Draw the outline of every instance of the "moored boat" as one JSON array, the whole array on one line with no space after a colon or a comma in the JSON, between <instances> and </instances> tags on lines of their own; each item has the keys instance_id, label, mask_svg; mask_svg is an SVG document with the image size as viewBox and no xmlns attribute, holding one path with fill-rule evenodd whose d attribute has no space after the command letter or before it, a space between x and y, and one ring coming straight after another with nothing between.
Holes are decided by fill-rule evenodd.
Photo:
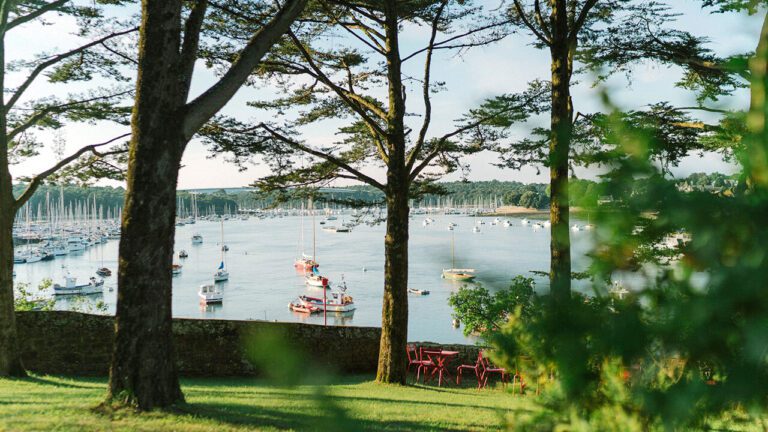
<instances>
[{"instance_id":1,"label":"moored boat","mask_svg":"<svg viewBox=\"0 0 768 432\"><path fill-rule=\"evenodd\" d=\"M96 270L96 274L103 277L108 277L112 275L112 274L111 270L105 267L102 267Z\"/></svg>"},{"instance_id":2,"label":"moored boat","mask_svg":"<svg viewBox=\"0 0 768 432\"><path fill-rule=\"evenodd\" d=\"M171 270L172 274L172 275L176 275L181 274L182 268L182 266L178 264L172 264Z\"/></svg>"},{"instance_id":3,"label":"moored boat","mask_svg":"<svg viewBox=\"0 0 768 432\"><path fill-rule=\"evenodd\" d=\"M315 306L311 305L305 305L299 302L291 302L288 306L290 310L295 312L311 314L321 312L321 309Z\"/></svg>"},{"instance_id":4,"label":"moored boat","mask_svg":"<svg viewBox=\"0 0 768 432\"><path fill-rule=\"evenodd\" d=\"M412 294L419 295L429 295L430 293L430 291L413 288L408 288L408 292Z\"/></svg>"},{"instance_id":5,"label":"moored boat","mask_svg":"<svg viewBox=\"0 0 768 432\"><path fill-rule=\"evenodd\" d=\"M206 304L215 303L223 303L223 292L219 288L212 284L205 284L200 286L198 293L201 302Z\"/></svg>"},{"instance_id":6,"label":"moored boat","mask_svg":"<svg viewBox=\"0 0 768 432\"><path fill-rule=\"evenodd\" d=\"M88 284L77 284L77 278L67 274L65 277L65 285L55 284L53 285L55 295L82 295L102 293L104 281L102 280L98 280L94 277L91 277Z\"/></svg>"},{"instance_id":7,"label":"moored boat","mask_svg":"<svg viewBox=\"0 0 768 432\"><path fill-rule=\"evenodd\" d=\"M476 278L475 269L457 269L453 268L451 269L443 269L442 276L446 279L456 280L463 281L467 281L472 280Z\"/></svg>"}]
</instances>

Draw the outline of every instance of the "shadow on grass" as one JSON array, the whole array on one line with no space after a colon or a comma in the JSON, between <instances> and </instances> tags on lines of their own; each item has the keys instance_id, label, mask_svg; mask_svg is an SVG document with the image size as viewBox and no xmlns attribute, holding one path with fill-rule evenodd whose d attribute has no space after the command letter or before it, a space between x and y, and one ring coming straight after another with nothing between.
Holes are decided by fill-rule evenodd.
<instances>
[{"instance_id":1,"label":"shadow on grass","mask_svg":"<svg viewBox=\"0 0 768 432\"><path fill-rule=\"evenodd\" d=\"M418 432L439 430L449 432L465 431L467 424L460 428L424 422L353 419L347 422L346 427L334 427L333 412L323 413L318 407L317 412L306 412L299 414L289 414L284 411L249 405L239 405L208 403L194 403L178 407L179 411L193 416L231 425L243 427L273 427L279 429L307 430L350 431L366 430L371 431L411 431ZM469 425L475 429L490 429L492 425L478 425Z\"/></svg>"},{"instance_id":2,"label":"shadow on grass","mask_svg":"<svg viewBox=\"0 0 768 432\"><path fill-rule=\"evenodd\" d=\"M29 375L29 376L22 378L14 378L15 381L32 383L60 388L87 389L91 390L95 387L92 385L81 385L62 381L61 379L53 377ZM79 381L93 382L93 384L99 385L103 385L103 380L95 378L90 379L86 378L82 379L78 378Z\"/></svg>"}]
</instances>

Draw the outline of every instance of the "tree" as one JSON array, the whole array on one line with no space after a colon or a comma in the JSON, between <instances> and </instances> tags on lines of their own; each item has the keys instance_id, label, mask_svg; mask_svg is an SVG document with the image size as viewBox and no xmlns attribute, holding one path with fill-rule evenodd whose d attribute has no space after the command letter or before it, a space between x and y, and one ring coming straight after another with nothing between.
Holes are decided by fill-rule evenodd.
<instances>
[{"instance_id":1,"label":"tree","mask_svg":"<svg viewBox=\"0 0 768 432\"><path fill-rule=\"evenodd\" d=\"M550 127L533 129L534 138L526 138L505 148L503 164L516 168L528 163L542 164L550 169L550 213L552 236L551 241L550 286L555 304L570 297L571 278L568 185L569 164L583 156L573 145L574 139L590 137L580 135L591 126L592 117L574 111L574 106L570 93L574 72L596 71L600 80L617 71L628 72L628 66L639 60L654 60L667 64L677 64L686 67L685 75L677 85L701 89L703 98L709 97L708 91L715 87L725 92L738 86L726 68L708 66L724 62L702 46L706 40L664 26L676 17L663 3L626 0L551 0L546 2L539 0L513 0L508 12L515 28L521 28L529 32L533 38L533 46L549 50L551 71Z\"/></svg>"},{"instance_id":2,"label":"tree","mask_svg":"<svg viewBox=\"0 0 768 432\"><path fill-rule=\"evenodd\" d=\"M69 95L65 98L52 97L30 100L27 92L47 76L49 83L59 83L58 94L77 87L63 84L78 81L89 81L93 75L100 75L116 80L118 84L125 79L119 71L123 61L110 45L137 30L130 26L115 30L110 26L92 26L101 21L102 12L98 6L78 6L68 0L44 1L4 1L0 2L0 88L4 89L0 101L0 376L25 376L18 348L14 310L13 265L13 243L12 230L16 212L30 199L41 183L69 164L91 154L91 161L122 151L113 147L105 151L105 147L120 140L129 134L124 134L101 143L84 146L47 169L30 178L27 187L16 197L13 192L11 166L25 158L36 155L43 145L34 131L59 129L65 122L93 122L101 120L125 121L127 111L119 106L131 92L119 86L100 90L94 84L89 92ZM82 38L79 46L56 54L39 53L36 58L19 63L6 58L5 44L11 32L28 24L38 23L54 14L65 15L77 18ZM97 35L91 40L84 40L95 33L94 28L111 28L110 32ZM7 83L20 79L20 84L14 87Z\"/></svg>"},{"instance_id":3,"label":"tree","mask_svg":"<svg viewBox=\"0 0 768 432\"><path fill-rule=\"evenodd\" d=\"M431 135L433 93L442 86L433 77L433 57L442 50L465 49L499 39L496 30L504 23L485 20L480 14L481 10L465 3L445 0L423 2L387 0L373 3L319 1L314 17L296 32L289 32L290 42L276 50L263 64L262 77L284 84L284 97L272 101L252 103L255 107L274 110L279 116L290 108L307 107L282 125L264 122L249 124L230 118L222 118L206 132L216 151L228 150L245 160L263 153L274 174L256 182L261 189L270 190L321 185L340 179L357 180L383 192L386 209L384 296L377 382L405 384L408 311L408 280L409 199L431 191L434 180L444 173L464 168L459 157L481 150L488 140L479 131L478 126L502 116L523 120L537 110L546 94L546 86L533 85L528 93L511 95L495 104L488 114L475 119L468 116L459 120L456 128L449 132ZM342 118L347 122L337 130L341 140L329 146L307 144L299 138L301 127ZM409 125L410 110L406 107L408 81L418 82L418 100L423 106L420 123ZM401 45L401 30L405 28L425 29L426 44L406 54ZM416 59L424 60L418 80L411 78L406 69ZM371 167L382 167L386 173L384 182L365 172ZM321 43L325 38L333 38L333 46ZM381 94L375 91L380 85L387 90ZM303 154L305 165L300 163L297 153Z\"/></svg>"},{"instance_id":4,"label":"tree","mask_svg":"<svg viewBox=\"0 0 768 432\"><path fill-rule=\"evenodd\" d=\"M162 408L183 400L173 352L171 302L171 272L175 224L176 186L181 158L187 143L208 120L229 101L258 65L264 55L289 27L304 8L307 0L289 0L279 7L265 6L261 3L263 21L251 25L249 38L231 60L231 64L218 81L197 97L188 102L195 63L208 9L219 5L203 0L188 2L177 0L143 0L142 4L136 94L131 123L132 130L127 177L127 188L122 223L122 237L119 250L118 289L115 343L110 370L108 401L144 409ZM233 6L236 14L238 3L253 4L249 2L236 2Z\"/></svg>"}]
</instances>

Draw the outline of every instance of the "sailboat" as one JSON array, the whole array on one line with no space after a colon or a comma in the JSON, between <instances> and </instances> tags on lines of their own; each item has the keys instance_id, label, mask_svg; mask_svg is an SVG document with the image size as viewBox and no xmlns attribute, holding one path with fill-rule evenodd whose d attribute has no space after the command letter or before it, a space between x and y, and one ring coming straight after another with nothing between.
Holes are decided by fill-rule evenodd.
<instances>
[{"instance_id":1,"label":"sailboat","mask_svg":"<svg viewBox=\"0 0 768 432\"><path fill-rule=\"evenodd\" d=\"M217 282L227 281L229 277L229 274L225 266L225 256L223 248L221 254L221 262L217 270L214 274L214 281ZM221 241L224 245L224 237L223 218L221 221Z\"/></svg>"},{"instance_id":2,"label":"sailboat","mask_svg":"<svg viewBox=\"0 0 768 432\"><path fill-rule=\"evenodd\" d=\"M101 257L101 266L100 268L96 270L96 274L102 277L108 277L112 275L112 271L108 268L104 266L104 247L103 245L100 249Z\"/></svg>"},{"instance_id":3,"label":"sailboat","mask_svg":"<svg viewBox=\"0 0 768 432\"><path fill-rule=\"evenodd\" d=\"M315 268L319 266L315 259L316 253L316 231L314 220L314 210L311 208L312 216L313 246L313 253L311 257L303 252L304 248L304 204L302 201L301 224L300 246L301 252L301 257L296 259L294 263L294 266L297 271L310 272ZM310 207L313 207L311 201L310 202Z\"/></svg>"},{"instance_id":4,"label":"sailboat","mask_svg":"<svg viewBox=\"0 0 768 432\"><path fill-rule=\"evenodd\" d=\"M465 269L455 268L455 233L452 236L451 248L452 260L452 268L448 269L443 269L442 274L442 278L462 281L469 281L475 279L475 269Z\"/></svg>"}]
</instances>

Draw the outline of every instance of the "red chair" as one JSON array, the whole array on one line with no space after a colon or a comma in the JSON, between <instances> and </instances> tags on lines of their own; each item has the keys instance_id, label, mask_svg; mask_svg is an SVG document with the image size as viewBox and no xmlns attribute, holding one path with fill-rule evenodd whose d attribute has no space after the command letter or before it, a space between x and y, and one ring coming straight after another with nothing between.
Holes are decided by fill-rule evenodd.
<instances>
[{"instance_id":1,"label":"red chair","mask_svg":"<svg viewBox=\"0 0 768 432\"><path fill-rule=\"evenodd\" d=\"M482 364L482 388L487 386L488 379L491 375L495 373L500 375L501 382L505 385L508 383L509 375L506 369L493 366L485 356L483 356L481 351L479 358ZM524 385L521 380L521 385ZM514 375L517 377L517 374Z\"/></svg>"},{"instance_id":2,"label":"red chair","mask_svg":"<svg viewBox=\"0 0 768 432\"><path fill-rule=\"evenodd\" d=\"M408 360L407 373L410 373L411 366L415 365L417 366L415 378L415 381L418 382L421 371L424 370L425 378L426 380L427 369L436 365L430 360L423 360L421 349L417 349L417 347L411 343L406 346Z\"/></svg>"},{"instance_id":3,"label":"red chair","mask_svg":"<svg viewBox=\"0 0 768 432\"><path fill-rule=\"evenodd\" d=\"M457 385L460 385L461 381L462 371L466 370L470 370L474 371L477 379L478 385L478 389L482 388L483 362L482 351L479 351L475 365L469 365L465 364L457 367Z\"/></svg>"}]
</instances>

